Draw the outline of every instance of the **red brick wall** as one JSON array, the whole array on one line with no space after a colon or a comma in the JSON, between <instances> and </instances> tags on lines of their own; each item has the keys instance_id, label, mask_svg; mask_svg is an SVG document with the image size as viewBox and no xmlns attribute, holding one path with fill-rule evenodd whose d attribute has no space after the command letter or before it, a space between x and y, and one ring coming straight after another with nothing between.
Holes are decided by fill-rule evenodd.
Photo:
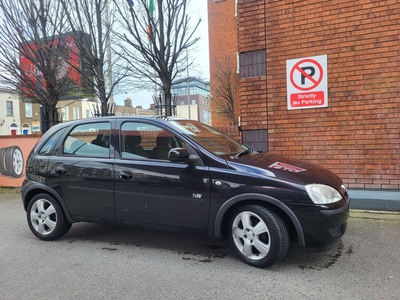
<instances>
[{"instance_id":1,"label":"red brick wall","mask_svg":"<svg viewBox=\"0 0 400 300\"><path fill-rule=\"evenodd\" d=\"M236 140L236 141L241 142L241 135L239 131L237 126L220 126L218 127L212 126L221 132L231 137Z\"/></svg>"},{"instance_id":2,"label":"red brick wall","mask_svg":"<svg viewBox=\"0 0 400 300\"><path fill-rule=\"evenodd\" d=\"M209 34L209 47L214 52L210 56L210 91L211 95L215 94L213 84L215 81L215 77L214 72L216 72L214 65L216 60L221 60L224 56L228 56L234 61L236 61L237 47L237 37L236 28L237 26L235 14L235 1L222 1L208 0L208 12ZM212 121L212 126L227 126L231 125L231 120L224 118L216 112L217 109L211 101Z\"/></svg>"},{"instance_id":3,"label":"red brick wall","mask_svg":"<svg viewBox=\"0 0 400 300\"><path fill-rule=\"evenodd\" d=\"M400 0L385 1L363 0L348 1L344 0L330 1L303 0L305 1L238 0L238 49L242 52L266 48L267 62L267 76L241 79L241 113L243 130L269 129L269 151L318 163L332 170L342 177L346 185L351 188L400 189L399 155L400 107L400 46L399 42L400 26ZM286 75L286 60L327 54L328 62L328 108L287 110ZM212 44L210 42L210 55L213 56ZM221 16L219 22L224 22Z\"/></svg>"}]
</instances>

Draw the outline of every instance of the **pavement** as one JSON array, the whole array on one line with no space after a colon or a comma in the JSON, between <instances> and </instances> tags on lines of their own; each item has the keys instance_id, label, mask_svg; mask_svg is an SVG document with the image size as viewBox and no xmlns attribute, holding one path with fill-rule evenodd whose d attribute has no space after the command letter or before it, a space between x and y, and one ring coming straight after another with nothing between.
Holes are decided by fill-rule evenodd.
<instances>
[{"instance_id":1,"label":"pavement","mask_svg":"<svg viewBox=\"0 0 400 300\"><path fill-rule=\"evenodd\" d=\"M383 211L400 212L400 190L377 190L355 189L349 189L348 191L350 198L350 209L357 210L379 211Z\"/></svg>"},{"instance_id":2,"label":"pavement","mask_svg":"<svg viewBox=\"0 0 400 300\"><path fill-rule=\"evenodd\" d=\"M51 242L40 241L29 231L18 189L0 189L0 280L0 300L43 299L74 300L78 299L135 300L147 299L156 300L196 299L201 300L215 299L222 300L242 299L309 300L321 299L332 300L362 300L369 299L400 300L400 258L399 251L400 229L400 212L376 212L351 210L347 231L336 247L324 252L299 252L297 243L293 243L287 256L279 263L267 269L254 268L242 262L229 245L229 241L211 238L190 232L159 231L144 228L137 229L126 226L111 226L104 224L76 223L64 237Z\"/></svg>"}]
</instances>

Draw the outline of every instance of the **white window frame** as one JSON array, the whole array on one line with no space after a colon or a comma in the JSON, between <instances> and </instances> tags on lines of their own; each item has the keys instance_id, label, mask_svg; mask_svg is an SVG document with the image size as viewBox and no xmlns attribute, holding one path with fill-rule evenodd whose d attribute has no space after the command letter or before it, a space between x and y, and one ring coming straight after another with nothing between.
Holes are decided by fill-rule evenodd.
<instances>
[{"instance_id":1,"label":"white window frame","mask_svg":"<svg viewBox=\"0 0 400 300\"><path fill-rule=\"evenodd\" d=\"M6 116L13 116L13 101L6 101Z\"/></svg>"},{"instance_id":2,"label":"white window frame","mask_svg":"<svg viewBox=\"0 0 400 300\"><path fill-rule=\"evenodd\" d=\"M73 107L73 120L76 120L80 118L79 114L80 110L79 112L79 107Z\"/></svg>"},{"instance_id":3,"label":"white window frame","mask_svg":"<svg viewBox=\"0 0 400 300\"><path fill-rule=\"evenodd\" d=\"M25 116L28 118L32 118L32 103L25 103Z\"/></svg>"},{"instance_id":4,"label":"white window frame","mask_svg":"<svg viewBox=\"0 0 400 300\"><path fill-rule=\"evenodd\" d=\"M63 121L68 121L69 119L69 115L68 106L64 106L63 108L62 106L62 113Z\"/></svg>"}]
</instances>

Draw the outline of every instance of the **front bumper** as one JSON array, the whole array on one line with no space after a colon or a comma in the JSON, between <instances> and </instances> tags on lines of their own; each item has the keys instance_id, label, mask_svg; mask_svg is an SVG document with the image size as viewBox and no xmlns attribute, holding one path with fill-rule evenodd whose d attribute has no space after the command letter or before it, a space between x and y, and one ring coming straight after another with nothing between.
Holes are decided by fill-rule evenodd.
<instances>
[{"instance_id":1,"label":"front bumper","mask_svg":"<svg viewBox=\"0 0 400 300\"><path fill-rule=\"evenodd\" d=\"M296 215L302 228L305 243L303 247L300 247L300 251L311 252L325 251L334 247L345 233L347 228L347 221L349 217L349 208L350 200L347 198L340 207L332 209L325 207L314 205L293 205L291 208Z\"/></svg>"}]
</instances>

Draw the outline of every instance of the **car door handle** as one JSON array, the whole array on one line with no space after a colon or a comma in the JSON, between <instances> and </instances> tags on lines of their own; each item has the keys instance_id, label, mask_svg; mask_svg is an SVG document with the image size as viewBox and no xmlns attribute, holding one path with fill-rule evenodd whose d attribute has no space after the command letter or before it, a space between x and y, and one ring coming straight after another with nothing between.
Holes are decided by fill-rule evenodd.
<instances>
[{"instance_id":1,"label":"car door handle","mask_svg":"<svg viewBox=\"0 0 400 300\"><path fill-rule=\"evenodd\" d=\"M131 179L133 178L133 174L129 171L121 171L119 175L119 178L122 179Z\"/></svg>"},{"instance_id":2,"label":"car door handle","mask_svg":"<svg viewBox=\"0 0 400 300\"><path fill-rule=\"evenodd\" d=\"M57 167L55 172L58 174L65 174L66 172L66 170L62 167Z\"/></svg>"}]
</instances>

